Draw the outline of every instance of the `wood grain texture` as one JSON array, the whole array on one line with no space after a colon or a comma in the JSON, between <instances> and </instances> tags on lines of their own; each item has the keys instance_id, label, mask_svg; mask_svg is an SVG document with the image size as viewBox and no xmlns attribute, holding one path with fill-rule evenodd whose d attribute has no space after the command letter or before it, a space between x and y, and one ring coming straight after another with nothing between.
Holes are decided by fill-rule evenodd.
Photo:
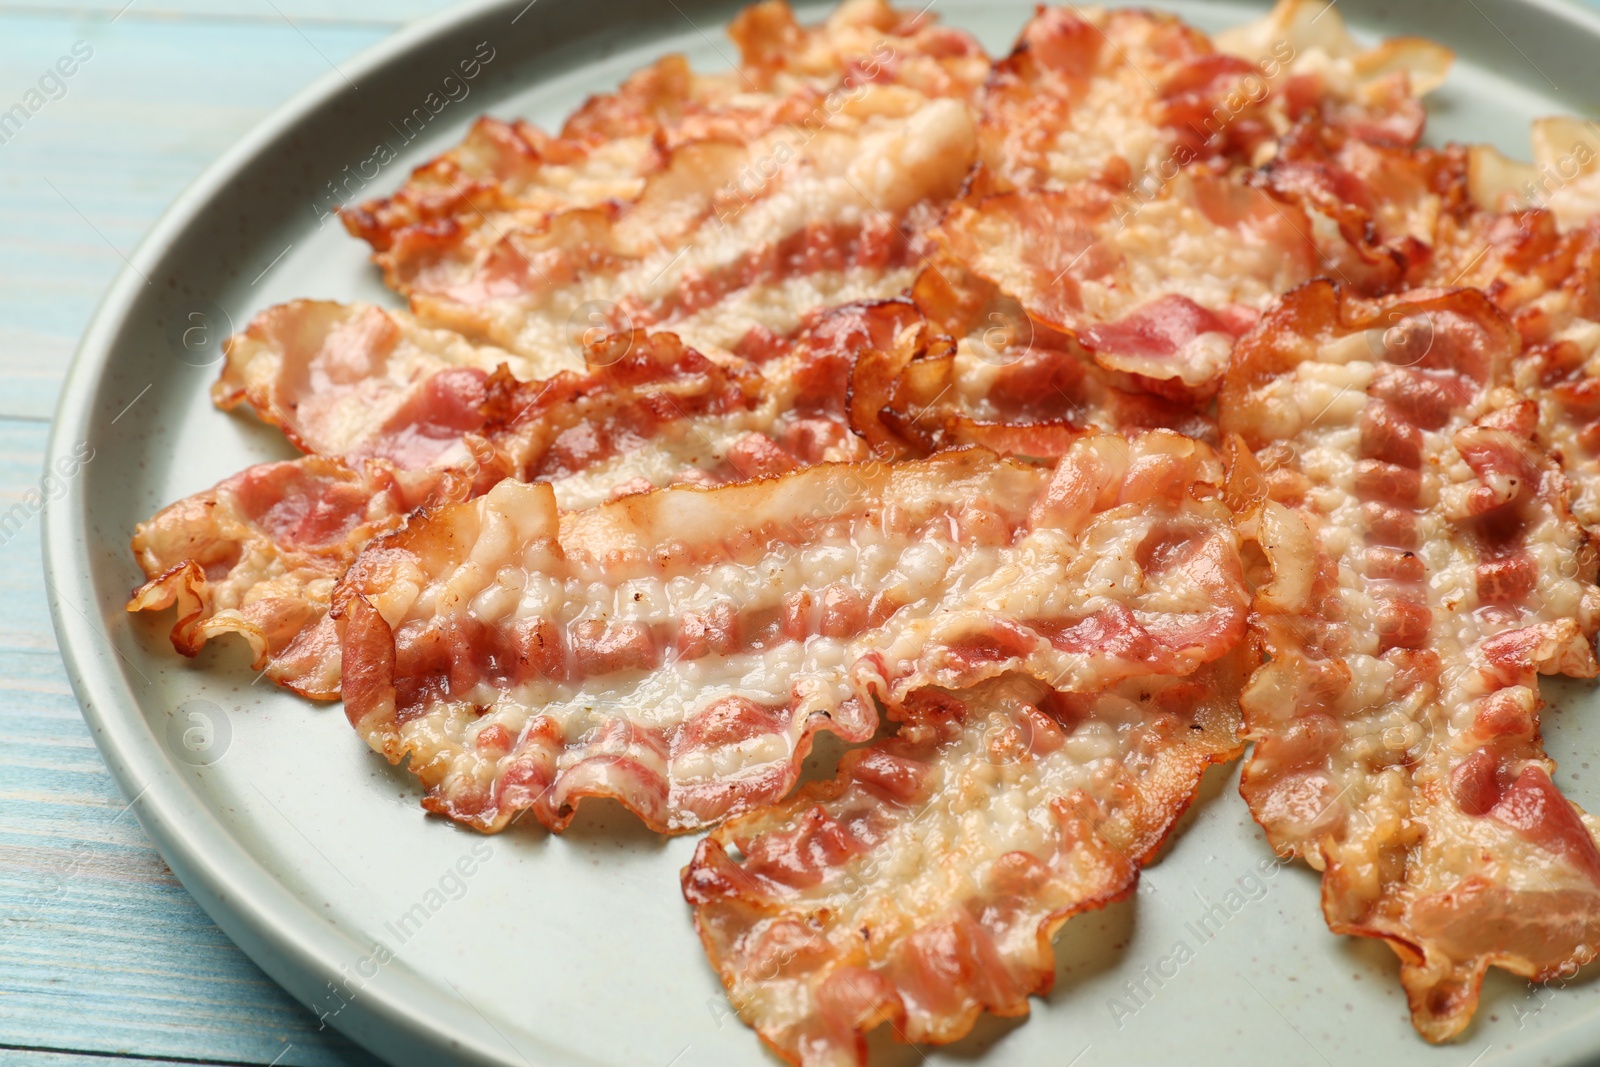
<instances>
[{"instance_id":1,"label":"wood grain texture","mask_svg":"<svg viewBox=\"0 0 1600 1067\"><path fill-rule=\"evenodd\" d=\"M0 111L17 102L79 40L94 52L65 83L65 95L48 101L0 146L0 524L0 697L8 729L0 732L0 1067L82 1067L137 1056L140 1062L370 1066L374 1061L303 1009L244 957L194 904L149 844L99 757L72 696L45 608L37 512L23 501L41 488L41 463L50 414L70 355L100 296L153 221L200 170L281 102L405 20L441 6L438 2L166 0L137 6L112 23L118 3L50 7L0 4Z\"/></svg>"},{"instance_id":2,"label":"wood grain texture","mask_svg":"<svg viewBox=\"0 0 1600 1067\"><path fill-rule=\"evenodd\" d=\"M33 1048L12 1048L0 1047L0 1067L115 1067L129 1064L129 1059L121 1056L70 1052ZM192 1067L192 1061L177 1061L153 1058L141 1058L133 1062L151 1067Z\"/></svg>"},{"instance_id":3,"label":"wood grain texture","mask_svg":"<svg viewBox=\"0 0 1600 1067\"><path fill-rule=\"evenodd\" d=\"M0 3L0 19L10 14L46 13L96 21L125 21L197 19L266 23L290 20L295 24L362 23L382 27L394 27L449 6L437 0L286 0L67 0L61 3L33 2Z\"/></svg>"},{"instance_id":4,"label":"wood grain texture","mask_svg":"<svg viewBox=\"0 0 1600 1067\"><path fill-rule=\"evenodd\" d=\"M79 40L93 53L69 80L63 97L48 101L0 147L0 366L7 387L0 391L0 417L48 418L78 336L105 289L161 212L205 167L276 106L353 54L388 34L383 26L323 24L296 27L269 22L97 20L0 11L0 112L23 99L44 73Z\"/></svg>"},{"instance_id":5,"label":"wood grain texture","mask_svg":"<svg viewBox=\"0 0 1600 1067\"><path fill-rule=\"evenodd\" d=\"M319 1032L316 1020L255 968L203 914L155 853L105 769L77 709L45 616L37 517L3 524L11 533L0 549L0 582L11 606L0 626L0 702L8 728L0 732L0 1046L44 1047L209 1061L316 1066L372 1063L330 1029ZM47 425L13 420L0 422L0 517L38 484Z\"/></svg>"}]
</instances>

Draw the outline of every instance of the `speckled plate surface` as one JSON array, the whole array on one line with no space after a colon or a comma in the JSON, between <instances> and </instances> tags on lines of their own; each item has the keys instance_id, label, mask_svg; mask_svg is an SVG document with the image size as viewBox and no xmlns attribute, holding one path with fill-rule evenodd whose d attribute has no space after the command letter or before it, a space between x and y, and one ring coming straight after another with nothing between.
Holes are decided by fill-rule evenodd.
<instances>
[{"instance_id":1,"label":"speckled plate surface","mask_svg":"<svg viewBox=\"0 0 1600 1067\"><path fill-rule=\"evenodd\" d=\"M731 1013L695 938L677 881L694 839L662 840L595 804L559 839L530 826L488 839L422 814L413 782L367 750L339 713L254 682L240 642L222 641L193 663L176 656L165 639L171 619L130 619L121 606L139 576L126 544L137 520L252 463L291 454L276 432L214 411L206 397L221 336L267 305L299 296L391 302L360 245L329 217L336 188L367 197L393 190L411 167L451 145L484 110L553 126L584 98L669 50L686 51L699 66L727 66L734 52L720 32L733 7L695 0L515 0L471 5L409 29L306 90L211 168L166 214L105 298L68 374L47 462L79 471L46 513L45 562L56 628L85 718L141 821L183 883L247 954L328 1022L394 1063L650 1066L775 1063ZM1026 1023L985 1019L967 1040L942 1050L902 1048L875 1038L875 1063L1070 1064L1237 1063L1508 1065L1600 1063L1600 984L1587 974L1557 990L1491 975L1477 1021L1457 1044L1431 1049L1412 1033L1387 947L1329 935L1318 912L1317 876L1303 867L1279 867L1237 798L1235 769L1213 775L1182 833L1129 901L1070 922L1058 940L1059 980ZM1341 0L1339 11L1363 34L1428 34L1458 50L1458 66L1433 103L1433 139L1482 139L1525 158L1528 120L1545 113L1592 110L1600 94L1600 17L1556 0ZM1593 811L1600 802L1588 761L1600 762L1600 695L1576 684L1556 689L1545 729L1568 793ZM379 144L402 145L398 124L482 41L495 51L463 99L450 102L387 166L373 167ZM937 0L937 14L1003 52L1029 14L1029 3ZM1162 3L1209 30L1246 20L1264 3Z\"/></svg>"}]
</instances>

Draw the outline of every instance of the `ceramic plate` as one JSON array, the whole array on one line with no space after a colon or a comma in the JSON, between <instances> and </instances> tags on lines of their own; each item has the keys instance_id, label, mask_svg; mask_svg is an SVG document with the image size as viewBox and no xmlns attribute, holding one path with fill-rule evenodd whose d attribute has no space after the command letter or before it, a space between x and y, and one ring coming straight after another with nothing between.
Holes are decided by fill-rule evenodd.
<instances>
[{"instance_id":1,"label":"ceramic plate","mask_svg":"<svg viewBox=\"0 0 1600 1067\"><path fill-rule=\"evenodd\" d=\"M45 560L61 647L89 725L141 821L183 883L235 941L302 1002L379 1055L400 1064L615 1065L622 1067L775 1062L731 1012L696 940L677 880L695 840L656 838L619 809L590 804L569 833L555 838L529 825L489 839L422 814L414 782L366 749L339 713L254 682L241 641L216 642L194 663L175 656L165 636L172 619L130 619L121 606L139 576L127 546L134 524L163 505L257 462L291 455L276 431L214 411L207 399L221 337L270 304L301 296L390 302L361 245L329 216L338 200L389 193L412 167L452 145L485 110L553 127L584 98L669 51L685 51L698 66L728 66L734 51L721 32L732 7L695 0L514 0L472 5L411 28L322 80L245 139L172 206L114 286L81 343L56 416L49 462L80 470L46 515ZM921 1064L1264 1063L1572 1064L1600 1059L1600 986L1580 979L1557 991L1491 975L1477 1021L1458 1043L1433 1050L1412 1033L1392 954L1383 944L1330 936L1318 912L1318 877L1302 866L1277 867L1224 770L1213 775L1180 835L1131 900L1069 922L1058 941L1058 981L1027 1023L986 1019L958 1046L916 1050L875 1037L875 1064ZM1362 33L1432 35L1459 51L1459 64L1434 102L1433 138L1486 140L1526 158L1528 120L1600 100L1600 18L1556 0L1343 0L1338 10ZM1587 760L1600 750L1600 697L1576 686L1559 691L1545 728L1566 790L1592 811L1600 805ZM1003 53L1032 9L1023 2L936 0L938 14ZM1208 30L1250 19L1265 5L1184 2L1168 6ZM489 48L494 58L436 114L420 108L458 62ZM399 150L396 161L376 167L380 144Z\"/></svg>"}]
</instances>

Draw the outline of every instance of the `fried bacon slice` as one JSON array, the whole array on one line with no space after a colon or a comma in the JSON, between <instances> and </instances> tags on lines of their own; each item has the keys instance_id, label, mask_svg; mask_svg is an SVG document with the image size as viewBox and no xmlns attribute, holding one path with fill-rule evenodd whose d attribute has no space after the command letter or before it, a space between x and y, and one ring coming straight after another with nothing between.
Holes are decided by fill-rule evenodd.
<instances>
[{"instance_id":1,"label":"fried bacon slice","mask_svg":"<svg viewBox=\"0 0 1600 1067\"><path fill-rule=\"evenodd\" d=\"M1208 442L1215 439L1214 424L1189 403L1169 400L1142 389L1134 379L1102 368L1070 338L1033 321L1017 301L949 258L937 257L919 275L908 298L879 302L861 310L874 326L858 341L851 366L848 397L850 426L878 457L927 455L944 448L978 444L1002 455L1058 459L1086 427L1132 436L1151 429L1171 429Z\"/></svg>"},{"instance_id":2,"label":"fried bacon slice","mask_svg":"<svg viewBox=\"0 0 1600 1067\"><path fill-rule=\"evenodd\" d=\"M1318 263L1307 218L1255 188L1226 178L1179 174L1157 198L1137 208L1095 184L1080 184L1065 190L1029 190L995 195L955 205L938 228L939 239L952 257L1017 300L1034 322L1071 337L1108 370L1136 376L1150 389L1181 399L1207 400L1216 391L1235 339L1283 292L1312 277Z\"/></svg>"},{"instance_id":3,"label":"fried bacon slice","mask_svg":"<svg viewBox=\"0 0 1600 1067\"><path fill-rule=\"evenodd\" d=\"M690 831L787 794L817 730L863 742L878 728L875 700L893 709L928 684L958 689L1011 671L1042 679L1063 692L1097 691L1122 679L1215 659L1243 634L1243 585L1230 534L1164 522L1137 501L1195 483L1211 452L1179 435L1154 433L1131 444L1112 435L1088 435L1051 471L968 449L909 463L824 464L775 478L712 489L669 488L562 515L548 486L503 482L477 501L433 511L368 547L335 594L344 629L344 692L347 716L370 745L396 763L406 758L427 789L425 807L487 831L500 830L525 809L558 831L584 796L613 796L657 831ZM1129 553L1162 579L1124 588ZM1118 523L1090 522L1097 513L1120 508Z\"/></svg>"},{"instance_id":4,"label":"fried bacon slice","mask_svg":"<svg viewBox=\"0 0 1600 1067\"><path fill-rule=\"evenodd\" d=\"M664 169L675 151L697 143L746 144L784 126L812 130L822 127L868 84L892 84L927 97L967 98L988 73L988 59L971 36L939 25L933 16L896 11L880 0L849 0L814 28L799 25L787 3L771 0L743 9L728 28L742 58L734 71L696 74L682 55L671 55L630 77L616 92L590 98L554 137L525 122L480 118L461 144L417 170L394 196L342 212L347 229L373 245L376 259L394 283L417 274L421 262L437 256L442 245L487 240L495 230L536 226L542 218L565 211L638 201L650 177Z\"/></svg>"},{"instance_id":5,"label":"fried bacon slice","mask_svg":"<svg viewBox=\"0 0 1600 1067\"><path fill-rule=\"evenodd\" d=\"M1511 386L1518 335L1487 298L1474 290L1423 292L1371 302L1340 296L1329 282L1316 282L1289 295L1238 348L1220 402L1221 429L1234 440L1229 490L1244 533L1263 558L1251 624L1270 660L1251 677L1242 702L1252 749L1241 789L1271 840L1323 871L1323 911L1333 931L1384 939L1396 950L1416 1029L1431 1041L1445 1040L1467 1025L1489 965L1539 980L1590 960L1600 944L1600 857L1591 820L1558 794L1539 739L1537 673L1592 677L1600 595L1593 585L1596 558L1588 537L1567 511L1565 479L1533 441L1538 409Z\"/></svg>"},{"instance_id":6,"label":"fried bacon slice","mask_svg":"<svg viewBox=\"0 0 1600 1067\"><path fill-rule=\"evenodd\" d=\"M668 328L708 355L736 351L747 338L787 337L826 306L895 295L908 285L921 250L917 235L959 189L975 154L974 116L966 99L987 71L987 61L966 36L937 29L927 18L907 18L878 3L857 3L837 14L839 33L878 42L859 62L848 45L821 45L794 25L786 7L765 4L740 19L735 28L759 74L723 75L750 84L729 106L772 111L757 86L776 83L780 93L800 92L802 100L744 128L651 145L655 158L633 196L553 206L540 197L526 205L513 197L450 205L451 219L416 221L374 237L386 279L425 321L528 355L555 344L576 323L619 331ZM849 82L848 91L812 85L833 64Z\"/></svg>"},{"instance_id":7,"label":"fried bacon slice","mask_svg":"<svg viewBox=\"0 0 1600 1067\"><path fill-rule=\"evenodd\" d=\"M1023 1016L1029 994L1048 992L1054 978L1053 935L1068 918L1123 898L1193 798L1205 767L1237 757L1238 656L1182 676L1147 676L1089 695L1062 695L1034 682L1006 678L957 693L922 689L905 702L894 738L847 754L835 781L803 787L791 800L730 820L702 841L682 880L703 944L741 1015L784 1060L807 1065L866 1063L864 1032L885 1021L903 1041L943 1043L964 1037L981 1011Z\"/></svg>"},{"instance_id":8,"label":"fried bacon slice","mask_svg":"<svg viewBox=\"0 0 1600 1067\"><path fill-rule=\"evenodd\" d=\"M1572 509L1577 518L1591 527L1600 526L1600 217L1582 227L1562 231L1558 216L1550 210L1534 209L1505 213L1472 213L1443 222L1432 275L1462 277L1486 292L1511 319L1522 338L1523 353L1514 366L1517 389L1539 404L1539 437L1543 447L1557 459L1573 486Z\"/></svg>"},{"instance_id":9,"label":"fried bacon slice","mask_svg":"<svg viewBox=\"0 0 1600 1067\"><path fill-rule=\"evenodd\" d=\"M212 488L168 506L136 529L132 549L148 579L129 599L127 611L178 610L170 638L178 652L194 657L209 639L233 632L250 644L256 668L291 690L316 699L336 699L339 691L339 636L324 620L333 589L363 546L378 534L397 528L415 507L466 497L472 481L441 470L401 471L381 459L347 465L335 459L308 457L254 466Z\"/></svg>"},{"instance_id":10,"label":"fried bacon slice","mask_svg":"<svg viewBox=\"0 0 1600 1067\"><path fill-rule=\"evenodd\" d=\"M624 388L630 354L585 383L516 383L497 379L490 440L519 480L552 480L561 508L588 507L619 495L680 483L708 486L775 475L815 463L919 456L933 451L881 446L877 438L858 436L850 408L856 368L879 351L893 346L898 331L915 319L904 300L849 303L819 313L795 338L749 348L753 361L706 360L669 334L610 336L601 348L633 351L641 345L682 353L678 364L723 385L707 387L689 372L674 389L646 378L650 388L635 394Z\"/></svg>"},{"instance_id":11,"label":"fried bacon slice","mask_svg":"<svg viewBox=\"0 0 1600 1067\"><path fill-rule=\"evenodd\" d=\"M1456 205L1440 217L1427 261L1412 274L1421 285L1467 284L1485 292L1514 322L1524 347L1514 371L1518 390L1539 403L1539 438L1573 483L1572 512L1587 525L1600 525L1600 202L1585 208L1583 186L1593 182L1593 171L1579 166L1578 160L1594 160L1584 152L1596 135L1573 120L1549 120L1535 124L1537 168L1518 165L1518 172L1531 175L1517 188L1502 174L1496 184L1483 174L1488 159L1499 169L1513 167L1493 150L1477 146L1464 150L1466 162ZM1567 145L1568 156L1557 156L1559 145Z\"/></svg>"},{"instance_id":12,"label":"fried bacon slice","mask_svg":"<svg viewBox=\"0 0 1600 1067\"><path fill-rule=\"evenodd\" d=\"M528 372L531 362L420 326L404 313L304 301L270 310L228 345L228 362L215 393L223 407L246 403L313 454L302 461L261 464L162 511L138 530L133 549L149 581L129 600L129 611L180 609L172 641L191 656L212 636L236 631L250 640L258 669L301 693L329 699L338 695L340 649L327 612L334 585L369 540L396 527L416 507L474 498L505 477L555 481L568 506L579 506L625 492L680 478L715 481L701 467L766 465L786 469L798 461L761 436L763 395L761 375L751 367L712 362L668 334L605 337L584 351L589 362L538 381L518 381L510 368ZM724 457L703 443L709 426L729 441Z\"/></svg>"},{"instance_id":13,"label":"fried bacon slice","mask_svg":"<svg viewBox=\"0 0 1600 1067\"><path fill-rule=\"evenodd\" d=\"M1279 137L1294 123L1310 116L1370 143L1415 146L1422 134L1427 115L1420 99L1443 85L1455 57L1448 48L1425 38L1401 37L1388 39L1373 48L1364 47L1349 34L1338 11L1314 0L1280 0L1266 17L1216 35L1215 44L1220 51L1255 64L1269 77L1271 106L1266 110L1270 126Z\"/></svg>"},{"instance_id":14,"label":"fried bacon slice","mask_svg":"<svg viewBox=\"0 0 1600 1067\"><path fill-rule=\"evenodd\" d=\"M998 62L981 98L980 156L985 168L976 185L981 193L1067 188L1088 181L1147 200L1181 171L1198 164L1217 174L1263 163L1294 124L1311 114L1364 140L1410 145L1420 137L1425 115L1418 98L1441 84L1452 54L1434 43L1401 38L1362 50L1345 32L1338 11L1306 0L1282 0L1268 17L1219 35L1214 42L1172 16L1144 11L1076 7L1042 8L1023 31L1012 54Z\"/></svg>"},{"instance_id":15,"label":"fried bacon slice","mask_svg":"<svg viewBox=\"0 0 1600 1067\"><path fill-rule=\"evenodd\" d=\"M1064 186L1090 181L1121 189L1159 172L1163 163L1174 158L1186 131L1167 122L1161 87L1220 58L1204 35L1171 16L1151 12L1065 6L1041 9L1022 31L1011 54L997 62L980 98L980 156L985 168L978 187L983 193ZM1241 61L1212 72L1241 79L1251 68Z\"/></svg>"},{"instance_id":16,"label":"fried bacon slice","mask_svg":"<svg viewBox=\"0 0 1600 1067\"><path fill-rule=\"evenodd\" d=\"M1533 162L1528 164L1510 160L1491 146L1479 145L1468 148L1470 196L1481 209L1496 213L1515 212L1537 207L1553 212L1562 230L1585 228L1600 214L1600 133L1592 122L1561 115L1534 121L1531 130Z\"/></svg>"},{"instance_id":17,"label":"fried bacon slice","mask_svg":"<svg viewBox=\"0 0 1600 1067\"><path fill-rule=\"evenodd\" d=\"M583 507L614 494L685 480L708 484L779 472L805 463L865 457L843 420L848 371L864 310L852 304L822 312L795 338L750 347L755 361L733 356L709 359L669 332L577 333L570 350L531 360L421 325L410 314L361 305L298 301L270 309L227 344L227 362L212 396L225 409L243 405L282 430L302 451L352 462L377 456L407 470L430 466L474 470L483 488L502 477L554 481L563 507Z\"/></svg>"},{"instance_id":18,"label":"fried bacon slice","mask_svg":"<svg viewBox=\"0 0 1600 1067\"><path fill-rule=\"evenodd\" d=\"M1225 176L1187 174L1203 137L1189 114L1210 111L1203 102L1247 77L1262 78L1252 65L1215 52L1208 38L1173 17L1145 12L1042 8L1024 29L1012 54L999 62L980 99L979 167L969 183L969 194L949 208L936 233L943 256L1017 304L1029 319L1026 335L1054 334L1095 354L1111 372L1141 375L1156 389L1183 401L1208 399L1215 390L1233 340L1276 293L1312 276L1307 226L1257 192ZM1190 98L1184 115L1169 108L1164 86ZM1074 369L1068 360L1047 359L1049 366ZM949 287L971 288L963 279Z\"/></svg>"},{"instance_id":19,"label":"fried bacon slice","mask_svg":"<svg viewBox=\"0 0 1600 1067\"><path fill-rule=\"evenodd\" d=\"M964 1036L980 1013L1026 1014L1028 994L1048 990L1055 972L1050 940L1067 918L1124 897L1194 796L1205 767L1239 754L1237 699L1246 661L1216 642L1194 657L1150 660L1137 677L1093 679L1073 693L1011 674L963 690L919 689L889 712L900 724L896 736L846 755L835 780L806 786L791 799L732 819L702 841L682 880L703 944L741 1017L785 1060L810 1067L865 1063L865 1032L886 1021L900 1040L942 1043ZM1138 597L1141 586L1186 591L1169 602L1172 610L1204 612L1218 594L1207 571L1219 558L1236 567L1230 514L1218 499L1218 468L1205 447L1191 444L1185 467L1157 485L1134 476L1111 499L1101 490L1076 495L1080 546L1115 563L1096 569L1094 582L1118 585L1117 598ZM1241 604L1245 593L1230 577L1225 603ZM1163 548L1148 549L1155 530Z\"/></svg>"},{"instance_id":20,"label":"fried bacon slice","mask_svg":"<svg viewBox=\"0 0 1600 1067\"><path fill-rule=\"evenodd\" d=\"M1348 256L1342 242L1323 255L1311 212L1323 206L1298 188L1325 176L1304 162L1281 161L1273 170L1292 195L1280 195L1272 182L1247 181L1254 166L1273 159L1297 124L1314 123L1335 130L1359 165L1370 142L1407 148L1420 136L1424 113L1412 90L1427 91L1441 80L1450 55L1434 46L1402 40L1363 52L1347 36L1336 12L1286 0L1267 18L1220 38L1224 50L1172 17L1133 11L1041 9L980 97L980 167L970 184L971 194L951 208L937 232L946 252L1017 300L1036 323L1069 336L1110 371L1133 376L1162 396L1202 404L1216 393L1233 341L1281 294Z\"/></svg>"},{"instance_id":21,"label":"fried bacon slice","mask_svg":"<svg viewBox=\"0 0 1600 1067\"><path fill-rule=\"evenodd\" d=\"M1279 140L1277 154L1260 172L1261 185L1277 199L1302 209L1312 221L1310 230L1325 275L1364 295L1377 296L1423 285L1434 266L1434 242L1443 223L1466 204L1466 156L1457 148L1438 150L1402 145L1375 144L1314 118L1306 118ZM1448 276L1438 284L1452 284Z\"/></svg>"},{"instance_id":22,"label":"fried bacon slice","mask_svg":"<svg viewBox=\"0 0 1600 1067\"><path fill-rule=\"evenodd\" d=\"M1337 236L1317 227L1319 251L1338 277L1371 294L1406 287L1470 286L1486 293L1515 323L1524 348L1513 373L1520 392L1540 403L1539 440L1573 482L1572 512L1587 525L1600 523L1600 321L1600 199L1592 195L1600 137L1575 119L1546 119L1534 124L1535 165L1513 164L1491 148L1476 146L1439 151L1371 145L1342 138L1327 128L1305 123L1282 141L1279 156L1262 172L1274 194L1303 205L1308 212L1339 221Z\"/></svg>"},{"instance_id":23,"label":"fried bacon slice","mask_svg":"<svg viewBox=\"0 0 1600 1067\"><path fill-rule=\"evenodd\" d=\"M972 117L966 105L949 99L930 100L889 87L872 85L829 124L813 133L785 127L750 145L703 143L680 148L634 204L570 210L522 228L503 221L483 228L473 240L443 244L405 276L390 278L422 319L527 355L561 344L576 325L597 329L670 329L703 353L735 352L748 335L787 337L817 309L854 300L895 295L908 285L921 248L915 236L959 188L974 154ZM730 196L723 188L748 172L761 176Z\"/></svg>"},{"instance_id":24,"label":"fried bacon slice","mask_svg":"<svg viewBox=\"0 0 1600 1067\"><path fill-rule=\"evenodd\" d=\"M561 370L586 369L581 345L562 346L540 359L527 359L499 349L472 345L453 332L424 327L407 313L367 305L298 300L267 310L225 344L225 364L211 396L226 411L245 404L262 420L277 427L304 453L352 460L380 457L403 469L456 464L464 460L462 437L484 431L487 380L500 367L523 381L548 379Z\"/></svg>"}]
</instances>

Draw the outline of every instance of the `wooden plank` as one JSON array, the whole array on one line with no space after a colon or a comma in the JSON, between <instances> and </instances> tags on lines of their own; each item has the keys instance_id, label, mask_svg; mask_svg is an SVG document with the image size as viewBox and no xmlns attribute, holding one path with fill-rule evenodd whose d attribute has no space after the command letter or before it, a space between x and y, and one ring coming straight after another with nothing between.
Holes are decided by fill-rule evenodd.
<instances>
[{"instance_id":1,"label":"wooden plank","mask_svg":"<svg viewBox=\"0 0 1600 1067\"><path fill-rule=\"evenodd\" d=\"M281 102L337 64L390 32L379 25L289 25L285 23L181 22L123 19L113 24L45 14L0 13L0 112L20 100L37 79L80 40L93 54L66 83L65 96L45 103L0 149L0 362L7 388L0 392L0 416L48 418L77 338L105 289L152 223L204 167Z\"/></svg>"},{"instance_id":2,"label":"wooden plank","mask_svg":"<svg viewBox=\"0 0 1600 1067\"><path fill-rule=\"evenodd\" d=\"M86 1054L30 1048L10 1048L0 1047L0 1067L119 1067L128 1067L130 1061L124 1057L98 1054ZM193 1067L198 1062L204 1067L232 1067L220 1061L177 1061L142 1057L134 1062L151 1067Z\"/></svg>"},{"instance_id":3,"label":"wooden plank","mask_svg":"<svg viewBox=\"0 0 1600 1067\"><path fill-rule=\"evenodd\" d=\"M80 716L45 616L38 520L29 518L0 545L0 592L8 606L0 632L0 704L6 708L6 730L0 734L0 1047L53 1048L194 1060L324 1067L374 1062L330 1029L319 1032L317 1020L257 969L206 917L154 852L107 772ZM47 425L0 419L0 515L37 484ZM43 1062L28 1052L0 1058L0 1064Z\"/></svg>"},{"instance_id":4,"label":"wooden plank","mask_svg":"<svg viewBox=\"0 0 1600 1067\"><path fill-rule=\"evenodd\" d=\"M7 606L0 614L0 652L22 652L57 656L57 647L45 600L40 560L39 507L47 488L42 482L43 450L49 427L42 423L0 420L0 602Z\"/></svg>"},{"instance_id":5,"label":"wooden plank","mask_svg":"<svg viewBox=\"0 0 1600 1067\"><path fill-rule=\"evenodd\" d=\"M17 2L0 3L0 20L11 14L30 14L45 12L85 20L134 20L167 21L200 18L262 23L292 20L296 25L344 22L395 27L448 6L440 0L271 0L160 0L71 0L60 4Z\"/></svg>"}]
</instances>

